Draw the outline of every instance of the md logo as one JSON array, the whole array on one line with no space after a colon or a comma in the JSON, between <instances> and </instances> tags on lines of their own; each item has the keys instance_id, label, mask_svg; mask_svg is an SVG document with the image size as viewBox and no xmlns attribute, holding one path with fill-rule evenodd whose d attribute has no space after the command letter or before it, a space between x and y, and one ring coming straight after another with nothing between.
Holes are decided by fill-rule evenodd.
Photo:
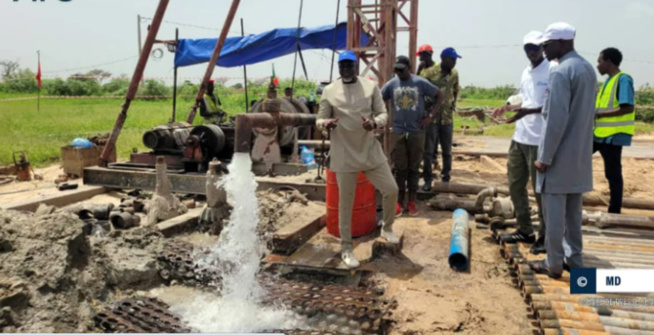
<instances>
[{"instance_id":1,"label":"md logo","mask_svg":"<svg viewBox=\"0 0 654 335\"><path fill-rule=\"evenodd\" d=\"M606 279L606 286L619 286L621 283L621 278L618 276L607 276Z\"/></svg>"}]
</instances>

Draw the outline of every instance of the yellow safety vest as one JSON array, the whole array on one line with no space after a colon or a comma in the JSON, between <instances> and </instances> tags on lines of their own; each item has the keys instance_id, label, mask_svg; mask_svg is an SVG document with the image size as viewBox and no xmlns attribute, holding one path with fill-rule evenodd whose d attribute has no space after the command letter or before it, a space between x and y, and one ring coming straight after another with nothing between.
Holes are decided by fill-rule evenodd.
<instances>
[{"instance_id":1,"label":"yellow safety vest","mask_svg":"<svg viewBox=\"0 0 654 335\"><path fill-rule=\"evenodd\" d=\"M205 93L203 97L204 103L208 113L215 113L219 111L218 107L211 98L209 94Z\"/></svg>"},{"instance_id":2,"label":"yellow safety vest","mask_svg":"<svg viewBox=\"0 0 654 335\"><path fill-rule=\"evenodd\" d=\"M619 116L597 118L595 123L594 136L601 138L605 138L620 133L632 135L634 134L635 112ZM613 110L619 108L619 102L617 98L617 90L619 77L624 74L621 72L609 79L609 80L603 87L596 99L596 113L600 112Z\"/></svg>"}]
</instances>

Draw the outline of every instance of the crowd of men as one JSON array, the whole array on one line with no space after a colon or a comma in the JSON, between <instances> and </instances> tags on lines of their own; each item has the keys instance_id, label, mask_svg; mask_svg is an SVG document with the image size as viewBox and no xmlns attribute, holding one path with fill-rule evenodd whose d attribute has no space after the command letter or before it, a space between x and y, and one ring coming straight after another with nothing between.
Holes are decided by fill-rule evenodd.
<instances>
[{"instance_id":1,"label":"crowd of men","mask_svg":"<svg viewBox=\"0 0 654 335\"><path fill-rule=\"evenodd\" d=\"M530 31L523 39L523 49L529 63L522 73L520 84L521 103L500 107L493 112L495 117L502 117L507 111L516 113L504 121L517 124L509 149L508 168L508 183L519 226L517 231L501 236L505 243L530 243L534 254L547 253L546 260L529 263L533 270L557 279L565 269L582 266L582 193L592 191L592 154L599 151L604 161L606 177L610 187L609 213L620 213L623 189L621 162L622 147L630 145L634 130L634 91L632 78L619 70L623 55L616 48L608 48L600 52L597 62L597 71L609 77L598 92L595 68L574 50L575 27L560 22L549 25L545 32ZM381 236L391 243L400 242L392 228L395 217L408 213L411 217L417 215L416 197L421 175L424 180L423 191L431 191L434 166L438 166L438 148L440 144L442 159L440 181L449 183L452 164L453 119L460 90L456 62L462 57L451 47L441 51L439 65L433 61L433 48L429 45L422 45L417 52L420 62L416 75L412 73L413 65L407 56L397 56L394 67L395 75L379 89L375 81L356 75L357 56L350 50L340 53L338 64L341 78L324 88L317 119L317 127L331 131L330 170L336 173L339 190L339 224L343 262L349 269L360 265L354 256L351 234L351 220L357 176L362 171L383 196L383 215ZM388 124L391 128L392 157L389 163L373 130ZM540 226L537 236L532 226L527 185L531 179L538 205ZM393 108L393 120L388 120L385 101ZM424 166L420 175L420 162Z\"/></svg>"}]
</instances>

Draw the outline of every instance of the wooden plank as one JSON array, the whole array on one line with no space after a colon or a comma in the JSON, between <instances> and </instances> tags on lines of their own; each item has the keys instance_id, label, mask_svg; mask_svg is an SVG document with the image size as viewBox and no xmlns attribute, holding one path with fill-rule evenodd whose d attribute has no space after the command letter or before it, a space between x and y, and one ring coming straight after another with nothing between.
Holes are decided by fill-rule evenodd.
<instances>
[{"instance_id":1,"label":"wooden plank","mask_svg":"<svg viewBox=\"0 0 654 335\"><path fill-rule=\"evenodd\" d=\"M82 186L75 190L63 191L58 194L44 196L31 200L12 203L2 207L9 210L26 211L34 212L40 204L44 204L59 207L63 207L76 202L86 200L96 195L102 194L107 192L106 188L99 186Z\"/></svg>"},{"instance_id":2,"label":"wooden plank","mask_svg":"<svg viewBox=\"0 0 654 335\"><path fill-rule=\"evenodd\" d=\"M362 237L353 240L355 257L360 260L361 266L356 269L348 269L342 263L340 254L341 248L340 243L340 239L327 233L325 228L324 228L292 254L288 256L275 254L270 255L263 261L270 266L281 266L302 271L316 272L340 276L351 276L354 274L358 274L375 271L375 267L366 260L371 259L373 246L379 234L378 232Z\"/></svg>"},{"instance_id":3,"label":"wooden plank","mask_svg":"<svg viewBox=\"0 0 654 335\"><path fill-rule=\"evenodd\" d=\"M190 209L187 213L165 221L160 222L156 224L157 229L166 237L170 237L180 233L186 231L194 225L197 224L201 215L203 208L193 208L195 209Z\"/></svg>"},{"instance_id":4,"label":"wooden plank","mask_svg":"<svg viewBox=\"0 0 654 335\"><path fill-rule=\"evenodd\" d=\"M326 225L326 214L322 213L316 213L315 217L311 220L302 222L302 221L295 220L274 233L272 240L269 242L269 246L273 253L288 255L292 254L296 250L310 239Z\"/></svg>"}]
</instances>

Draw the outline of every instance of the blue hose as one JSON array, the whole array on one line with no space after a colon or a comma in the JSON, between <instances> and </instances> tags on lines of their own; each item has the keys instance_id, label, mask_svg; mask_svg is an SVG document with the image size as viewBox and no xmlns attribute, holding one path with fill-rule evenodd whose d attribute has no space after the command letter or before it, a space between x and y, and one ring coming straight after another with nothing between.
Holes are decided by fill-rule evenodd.
<instances>
[{"instance_id":1,"label":"blue hose","mask_svg":"<svg viewBox=\"0 0 654 335\"><path fill-rule=\"evenodd\" d=\"M453 217L451 237L450 250L448 260L451 267L459 271L463 271L468 268L469 254L469 225L470 215L466 210L460 209L456 209L453 213Z\"/></svg>"}]
</instances>

